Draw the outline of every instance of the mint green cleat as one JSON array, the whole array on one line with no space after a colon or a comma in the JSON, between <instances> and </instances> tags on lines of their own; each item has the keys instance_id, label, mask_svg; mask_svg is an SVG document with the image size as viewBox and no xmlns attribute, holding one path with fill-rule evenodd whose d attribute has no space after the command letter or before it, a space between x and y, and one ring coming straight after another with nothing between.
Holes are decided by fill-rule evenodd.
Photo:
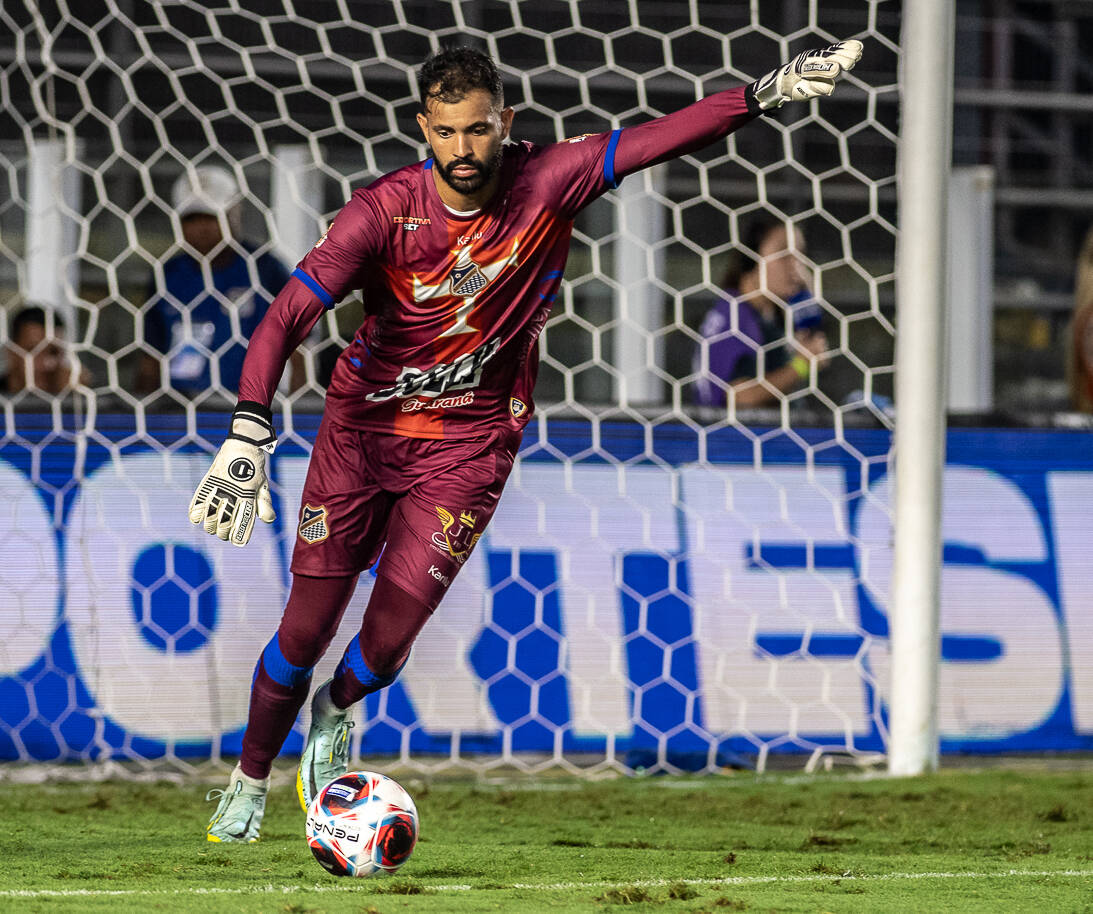
<instances>
[{"instance_id":1,"label":"mint green cleat","mask_svg":"<svg viewBox=\"0 0 1093 914\"><path fill-rule=\"evenodd\" d=\"M210 789L205 800L220 799L219 805L206 830L206 837L209 842L223 843L232 842L254 843L259 840L259 831L264 813L266 797L268 792L269 779L259 782L245 776L237 765L233 771L226 790Z\"/></svg>"},{"instance_id":2,"label":"mint green cleat","mask_svg":"<svg viewBox=\"0 0 1093 914\"><path fill-rule=\"evenodd\" d=\"M329 681L320 687L312 701L312 719L297 774L297 792L302 809L306 812L317 793L327 784L348 771L350 746L349 741L350 731L355 724L351 719L351 709L323 715L316 712L316 704L319 697L329 685Z\"/></svg>"}]
</instances>

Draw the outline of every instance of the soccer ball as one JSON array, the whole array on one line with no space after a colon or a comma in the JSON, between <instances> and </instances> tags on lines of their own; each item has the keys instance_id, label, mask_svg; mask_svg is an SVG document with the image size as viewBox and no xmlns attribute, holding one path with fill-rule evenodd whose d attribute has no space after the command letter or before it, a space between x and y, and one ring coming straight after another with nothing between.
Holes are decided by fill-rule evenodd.
<instances>
[{"instance_id":1,"label":"soccer ball","mask_svg":"<svg viewBox=\"0 0 1093 914\"><path fill-rule=\"evenodd\" d=\"M319 863L333 875L360 877L396 872L409 858L418 838L418 817L414 801L403 787L387 776L367 771L356 771L340 776L324 786L314 798L307 812L306 833L309 846Z\"/></svg>"}]
</instances>

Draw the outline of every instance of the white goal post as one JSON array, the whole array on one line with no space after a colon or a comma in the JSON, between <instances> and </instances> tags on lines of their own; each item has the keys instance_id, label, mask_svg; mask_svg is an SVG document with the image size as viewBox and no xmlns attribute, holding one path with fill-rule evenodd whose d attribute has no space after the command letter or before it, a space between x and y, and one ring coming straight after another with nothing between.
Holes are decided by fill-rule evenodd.
<instances>
[{"instance_id":1,"label":"white goal post","mask_svg":"<svg viewBox=\"0 0 1093 914\"><path fill-rule=\"evenodd\" d=\"M909 5L904 22L900 218L897 363L897 396L901 415L896 428L896 516L892 602L892 664L890 772L895 775L913 775L937 768L939 752L937 717L938 668L941 648L939 623L940 599L942 484L945 444L946 315L948 232L948 181L951 165L955 3L951 0Z\"/></svg>"},{"instance_id":2,"label":"white goal post","mask_svg":"<svg viewBox=\"0 0 1093 914\"><path fill-rule=\"evenodd\" d=\"M891 610L907 602L892 580L926 582L918 608L936 633L937 517L921 517L913 570L895 525L892 452L893 402L936 389L894 370L901 33L913 18L885 0L637 3L284 0L95 0L78 4L5 3L0 10L0 329L6 375L30 380L1 397L0 478L0 554L0 760L101 762L111 771L189 770L238 754L253 664L283 609L299 497L331 360L357 329L363 307L356 298L325 317L274 404L282 442L272 462L279 522L259 528L247 550L231 549L190 526L185 507L223 433L234 393L226 379L232 348L245 344L244 321L275 292L261 263L271 254L293 267L355 188L426 155L415 122L415 67L438 46L471 43L496 57L516 116L514 137L542 143L633 124L759 76L803 49L848 37L864 41L864 58L831 98L783 108L704 150L632 177L578 217L565 283L542 338L537 410L496 517L394 686L362 703L354 751L420 770L722 771L735 766L881 764L917 700L889 678L904 660L917 666L913 689L928 689L938 661L899 647ZM826 334L830 350L802 387L757 409L696 407L693 390L709 354L699 329L729 266L762 216L798 229L804 246L791 242L812 294L783 308L787 335L806 308ZM180 176L209 165L225 169L239 188L238 235L228 243L253 282L214 293L230 335L165 288L167 262L188 253L171 189ZM320 683L356 627L371 585L365 574L331 654L314 673ZM937 729L900 754L899 773L922 770L936 760ZM44 309L46 338L23 350L13 324L26 307ZM942 405L919 400L910 435L937 426ZM153 342L153 317L164 306L181 315L167 342ZM940 438L929 439L919 480L899 478L900 498L940 461ZM209 372L198 390L175 383L185 358ZM52 337L68 370L35 375ZM900 297L917 288L913 322L923 321L928 290L901 279ZM754 354L761 368L784 344L771 340ZM900 340L901 364L926 363ZM926 77L904 57L904 80ZM921 262L903 238L902 263ZM285 749L298 752L302 719ZM905 118L914 94L902 85Z\"/></svg>"}]
</instances>

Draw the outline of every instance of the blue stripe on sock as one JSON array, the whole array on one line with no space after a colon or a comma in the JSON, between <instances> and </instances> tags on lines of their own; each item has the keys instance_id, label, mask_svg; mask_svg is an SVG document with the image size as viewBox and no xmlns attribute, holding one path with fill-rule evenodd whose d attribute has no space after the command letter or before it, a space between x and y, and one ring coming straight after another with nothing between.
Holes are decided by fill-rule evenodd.
<instances>
[{"instance_id":1,"label":"blue stripe on sock","mask_svg":"<svg viewBox=\"0 0 1093 914\"><path fill-rule=\"evenodd\" d=\"M296 278L311 290L319 299L328 310L335 306L335 300L315 279L301 269L297 267L291 275Z\"/></svg>"},{"instance_id":2,"label":"blue stripe on sock","mask_svg":"<svg viewBox=\"0 0 1093 914\"><path fill-rule=\"evenodd\" d=\"M346 670L351 671L354 675L369 692L377 691L393 683L405 665L405 661L399 668L392 673L384 676L377 675L368 667L363 657L358 633L348 645L336 671L335 676L343 675Z\"/></svg>"},{"instance_id":3,"label":"blue stripe on sock","mask_svg":"<svg viewBox=\"0 0 1093 914\"><path fill-rule=\"evenodd\" d=\"M294 688L306 683L310 680L313 668L296 666L290 663L285 657L279 646L279 637L276 632L262 653L261 662L267 674L277 683L288 688Z\"/></svg>"}]
</instances>

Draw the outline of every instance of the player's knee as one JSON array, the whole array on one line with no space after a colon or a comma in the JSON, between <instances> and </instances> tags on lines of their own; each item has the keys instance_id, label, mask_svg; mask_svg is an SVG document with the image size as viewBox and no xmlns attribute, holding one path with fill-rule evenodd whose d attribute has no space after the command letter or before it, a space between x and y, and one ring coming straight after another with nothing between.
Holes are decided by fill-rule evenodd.
<instances>
[{"instance_id":1,"label":"player's knee","mask_svg":"<svg viewBox=\"0 0 1093 914\"><path fill-rule=\"evenodd\" d=\"M339 667L339 672L350 671L364 687L370 690L386 687L395 681L409 656L409 646L397 652L382 649L365 651L359 633L354 638L346 649Z\"/></svg>"},{"instance_id":2,"label":"player's knee","mask_svg":"<svg viewBox=\"0 0 1093 914\"><path fill-rule=\"evenodd\" d=\"M282 624L277 633L280 649L289 662L297 666L313 667L324 654L331 642L334 633L321 633L305 630L301 630Z\"/></svg>"},{"instance_id":3,"label":"player's knee","mask_svg":"<svg viewBox=\"0 0 1093 914\"><path fill-rule=\"evenodd\" d=\"M363 645L362 650L362 656L367 666L375 675L389 679L393 681L401 670L410 655L410 645L404 646L381 645L371 650L369 645Z\"/></svg>"},{"instance_id":4,"label":"player's knee","mask_svg":"<svg viewBox=\"0 0 1093 914\"><path fill-rule=\"evenodd\" d=\"M273 681L287 688L294 689L310 682L314 662L308 663L295 663L287 657L283 649L279 631L268 643L263 651L260 662L266 673Z\"/></svg>"}]
</instances>

